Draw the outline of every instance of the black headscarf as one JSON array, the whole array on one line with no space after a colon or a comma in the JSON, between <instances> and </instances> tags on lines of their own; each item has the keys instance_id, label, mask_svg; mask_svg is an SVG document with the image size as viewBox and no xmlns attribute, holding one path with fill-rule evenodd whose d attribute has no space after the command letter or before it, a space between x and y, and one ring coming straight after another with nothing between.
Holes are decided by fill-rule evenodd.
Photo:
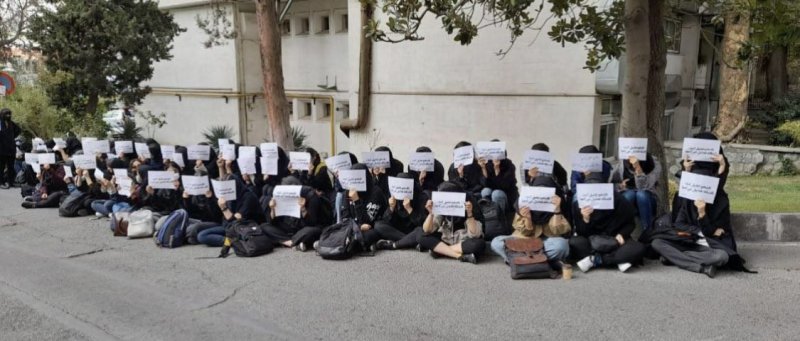
<instances>
[{"instance_id":1,"label":"black headscarf","mask_svg":"<svg viewBox=\"0 0 800 341\"><path fill-rule=\"evenodd\" d=\"M444 168L442 164L436 159L434 159L434 171L426 174L425 182L422 185L422 190L429 191L435 191L440 184L444 182ZM425 146L421 146L416 149L415 152L422 153L431 153L432 151L429 147ZM414 171L409 168L408 173L412 175L415 179L419 179L419 171Z\"/></svg>"},{"instance_id":2,"label":"black headscarf","mask_svg":"<svg viewBox=\"0 0 800 341\"><path fill-rule=\"evenodd\" d=\"M390 167L386 171L387 176L397 176L397 174L402 173L404 166L402 162L394 158L392 152L389 147L384 146L380 146L375 149L375 151L381 152L381 151L389 153L390 161Z\"/></svg>"}]
</instances>

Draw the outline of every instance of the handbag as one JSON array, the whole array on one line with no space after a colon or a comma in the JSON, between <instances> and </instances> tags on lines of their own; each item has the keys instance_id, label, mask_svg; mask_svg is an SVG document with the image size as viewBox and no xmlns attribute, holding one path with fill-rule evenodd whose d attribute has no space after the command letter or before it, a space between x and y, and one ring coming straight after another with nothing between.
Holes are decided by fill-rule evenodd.
<instances>
[{"instance_id":1,"label":"handbag","mask_svg":"<svg viewBox=\"0 0 800 341\"><path fill-rule=\"evenodd\" d=\"M594 251L601 253L607 253L611 252L615 250L620 246L615 237L604 235L593 235L588 238L591 246Z\"/></svg>"},{"instance_id":2,"label":"handbag","mask_svg":"<svg viewBox=\"0 0 800 341\"><path fill-rule=\"evenodd\" d=\"M511 272L512 279L551 278L556 276L548 262L544 249L544 245L541 239L537 238L510 238L505 240L505 249Z\"/></svg>"},{"instance_id":3,"label":"handbag","mask_svg":"<svg viewBox=\"0 0 800 341\"><path fill-rule=\"evenodd\" d=\"M151 237L154 232L154 224L152 211L146 210L140 210L130 214L128 220L128 227L127 234L128 238L138 238Z\"/></svg>"}]
</instances>

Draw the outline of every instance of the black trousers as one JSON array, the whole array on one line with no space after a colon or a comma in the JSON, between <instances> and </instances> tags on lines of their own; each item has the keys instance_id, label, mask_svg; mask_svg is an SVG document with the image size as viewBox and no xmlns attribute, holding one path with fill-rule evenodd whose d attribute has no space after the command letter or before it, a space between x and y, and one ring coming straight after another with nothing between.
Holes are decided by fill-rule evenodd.
<instances>
[{"instance_id":1,"label":"black trousers","mask_svg":"<svg viewBox=\"0 0 800 341\"><path fill-rule=\"evenodd\" d=\"M484 251L486 247L486 243L483 239L472 238L466 239L461 242L462 254L473 254L477 256L481 255ZM438 244L442 242L440 233L436 233L428 235L423 235L420 240L420 245L424 248L429 250L433 250Z\"/></svg>"},{"instance_id":2,"label":"black trousers","mask_svg":"<svg viewBox=\"0 0 800 341\"><path fill-rule=\"evenodd\" d=\"M579 236L575 236L570 238L569 242L570 248L570 254L574 260L579 260L591 255L600 256L603 265L616 265L626 263L638 264L642 261L646 248L644 245L632 239L625 242L622 246L611 252L601 254L593 250L587 237Z\"/></svg>"},{"instance_id":3,"label":"black trousers","mask_svg":"<svg viewBox=\"0 0 800 341\"><path fill-rule=\"evenodd\" d=\"M277 242L284 242L291 239L293 245L297 245L300 243L307 243L309 246L319 239L322 232L321 228L309 226L303 228L292 234L284 230L270 224L263 224L262 228L265 234L273 240Z\"/></svg>"},{"instance_id":4,"label":"black trousers","mask_svg":"<svg viewBox=\"0 0 800 341\"><path fill-rule=\"evenodd\" d=\"M61 199L67 193L63 191L58 191L49 194L47 198L41 199L37 202L35 198L31 197L27 197L23 200L28 201L36 203L34 208L59 208Z\"/></svg>"},{"instance_id":5,"label":"black trousers","mask_svg":"<svg viewBox=\"0 0 800 341\"><path fill-rule=\"evenodd\" d=\"M381 239L391 240L395 242L396 249L407 249L416 247L422 235L422 227L418 227L407 233L404 232L396 228L389 223L384 221L380 221L375 224L375 228Z\"/></svg>"},{"instance_id":6,"label":"black trousers","mask_svg":"<svg viewBox=\"0 0 800 341\"><path fill-rule=\"evenodd\" d=\"M15 156L11 155L0 155L0 184L6 183L10 185L14 185L15 177L15 172L14 168Z\"/></svg>"},{"instance_id":7,"label":"black trousers","mask_svg":"<svg viewBox=\"0 0 800 341\"><path fill-rule=\"evenodd\" d=\"M728 262L728 255L725 251L700 245L689 245L681 243L676 243L660 239L654 239L651 245L655 251L680 268L694 272L700 272L705 265L722 266Z\"/></svg>"}]
</instances>

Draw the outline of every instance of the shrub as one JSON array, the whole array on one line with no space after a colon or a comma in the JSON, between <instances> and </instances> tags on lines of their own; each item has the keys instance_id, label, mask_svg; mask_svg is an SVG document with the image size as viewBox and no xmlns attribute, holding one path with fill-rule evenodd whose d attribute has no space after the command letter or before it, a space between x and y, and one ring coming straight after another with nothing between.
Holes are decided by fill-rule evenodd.
<instances>
[{"instance_id":1,"label":"shrub","mask_svg":"<svg viewBox=\"0 0 800 341\"><path fill-rule=\"evenodd\" d=\"M308 137L302 128L298 127L292 127L291 130L294 147L294 150L303 150L307 147L305 143L306 138Z\"/></svg>"},{"instance_id":2,"label":"shrub","mask_svg":"<svg viewBox=\"0 0 800 341\"><path fill-rule=\"evenodd\" d=\"M798 174L798 170L791 159L789 159L781 157L781 167L778 172L779 177L780 176L794 176Z\"/></svg>"},{"instance_id":3,"label":"shrub","mask_svg":"<svg viewBox=\"0 0 800 341\"><path fill-rule=\"evenodd\" d=\"M205 130L202 134L208 144L212 146L216 149L219 149L218 142L219 139L232 139L235 135L234 130L232 127L225 125L220 125L218 126L212 126Z\"/></svg>"},{"instance_id":4,"label":"shrub","mask_svg":"<svg viewBox=\"0 0 800 341\"><path fill-rule=\"evenodd\" d=\"M13 95L7 97L4 106L9 108L13 113L13 120L23 129L23 135L30 137L41 137L46 139L61 135L67 132L71 126L70 122L65 122L59 109L52 105L50 99L44 89L38 87L26 86L20 86Z\"/></svg>"},{"instance_id":5,"label":"shrub","mask_svg":"<svg viewBox=\"0 0 800 341\"><path fill-rule=\"evenodd\" d=\"M790 145L800 145L800 120L795 120L793 121L789 121L784 123L776 129L776 132L780 133L787 137L790 141Z\"/></svg>"}]
</instances>

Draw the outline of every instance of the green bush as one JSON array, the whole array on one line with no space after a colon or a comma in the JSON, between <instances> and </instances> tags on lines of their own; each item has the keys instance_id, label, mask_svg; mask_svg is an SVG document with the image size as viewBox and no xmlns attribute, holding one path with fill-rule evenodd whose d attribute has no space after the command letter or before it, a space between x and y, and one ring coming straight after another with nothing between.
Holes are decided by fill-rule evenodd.
<instances>
[{"instance_id":1,"label":"green bush","mask_svg":"<svg viewBox=\"0 0 800 341\"><path fill-rule=\"evenodd\" d=\"M60 136L68 132L72 122L65 122L63 114L52 104L48 95L42 88L29 86L20 86L13 95L7 97L2 106L10 109L13 113L13 119L23 129L23 135L30 138L32 137L51 138L55 136Z\"/></svg>"},{"instance_id":2,"label":"green bush","mask_svg":"<svg viewBox=\"0 0 800 341\"><path fill-rule=\"evenodd\" d=\"M770 130L770 144L788 146L793 144L797 144L798 140L792 137L791 133L779 129L785 122L800 120L800 96L790 96L779 102L772 105L764 111L758 111L750 113L749 119L750 121L749 126L762 128Z\"/></svg>"},{"instance_id":3,"label":"green bush","mask_svg":"<svg viewBox=\"0 0 800 341\"><path fill-rule=\"evenodd\" d=\"M789 145L795 146L800 145L800 120L796 120L792 121L788 121L784 123L776 129L776 132L782 134L785 138L789 140Z\"/></svg>"},{"instance_id":4,"label":"green bush","mask_svg":"<svg viewBox=\"0 0 800 341\"><path fill-rule=\"evenodd\" d=\"M232 139L235 135L234 130L232 127L225 125L218 125L216 126L212 126L205 130L202 134L208 144L212 146L216 149L220 148L219 147L218 142L219 139Z\"/></svg>"}]
</instances>

